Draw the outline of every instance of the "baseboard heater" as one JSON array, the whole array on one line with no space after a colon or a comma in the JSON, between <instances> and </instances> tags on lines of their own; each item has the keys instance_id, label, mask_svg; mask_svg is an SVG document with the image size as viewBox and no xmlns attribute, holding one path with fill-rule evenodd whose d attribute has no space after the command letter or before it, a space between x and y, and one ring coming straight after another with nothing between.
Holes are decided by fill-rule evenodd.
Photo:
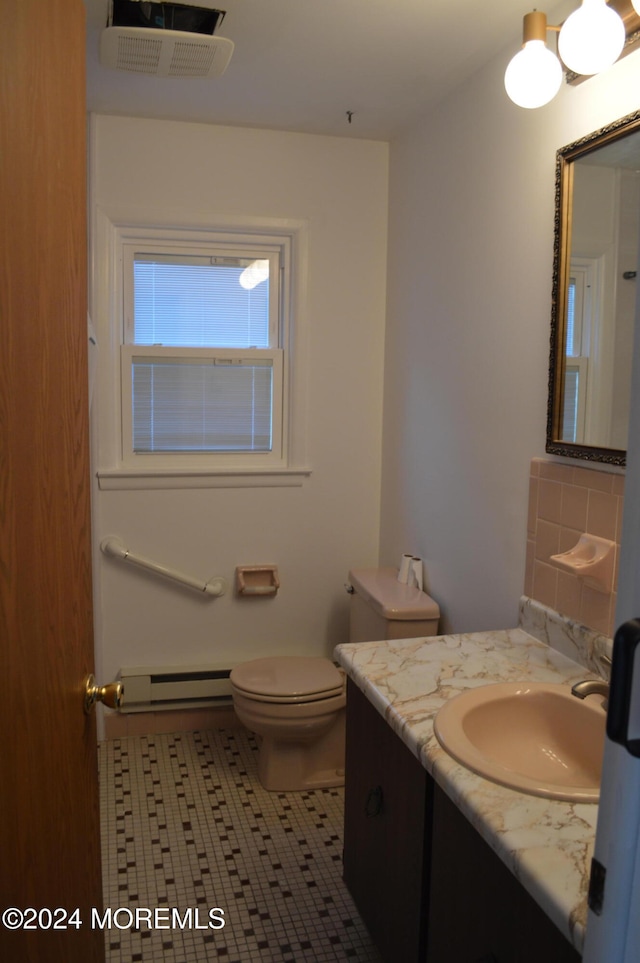
<instances>
[{"instance_id":1,"label":"baseboard heater","mask_svg":"<svg viewBox=\"0 0 640 963\"><path fill-rule=\"evenodd\" d=\"M229 677L232 667L192 666L183 667L163 666L159 667L125 667L120 670L119 677L124 687L124 697L120 712L129 713L232 705L231 688Z\"/></svg>"}]
</instances>

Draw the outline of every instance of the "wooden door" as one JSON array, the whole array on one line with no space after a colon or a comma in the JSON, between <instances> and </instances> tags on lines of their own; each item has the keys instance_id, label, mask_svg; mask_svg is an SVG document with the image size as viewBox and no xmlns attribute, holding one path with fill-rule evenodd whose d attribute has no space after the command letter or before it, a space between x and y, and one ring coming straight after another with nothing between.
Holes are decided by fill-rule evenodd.
<instances>
[{"instance_id":1,"label":"wooden door","mask_svg":"<svg viewBox=\"0 0 640 963\"><path fill-rule=\"evenodd\" d=\"M8 908L43 910L33 930L11 929L17 914L0 917L0 958L25 963L90 963L104 958L104 934L90 925L90 907L101 907L101 886L95 721L83 713L83 680L93 665L86 338L86 136L84 58L85 42L84 9L81 0L1 0L0 67L0 636L0 915ZM60 913L47 915L58 908L68 915L79 909L74 923Z\"/></svg>"}]
</instances>

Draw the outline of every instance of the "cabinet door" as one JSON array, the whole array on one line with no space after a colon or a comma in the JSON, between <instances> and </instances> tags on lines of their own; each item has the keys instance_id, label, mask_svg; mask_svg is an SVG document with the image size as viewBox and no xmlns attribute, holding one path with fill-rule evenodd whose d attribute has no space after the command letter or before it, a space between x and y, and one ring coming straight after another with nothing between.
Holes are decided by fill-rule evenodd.
<instances>
[{"instance_id":1,"label":"cabinet door","mask_svg":"<svg viewBox=\"0 0 640 963\"><path fill-rule=\"evenodd\" d=\"M579 954L440 788L436 786L434 793L431 900L429 922L428 963L557 963L579 963Z\"/></svg>"},{"instance_id":2,"label":"cabinet door","mask_svg":"<svg viewBox=\"0 0 640 963\"><path fill-rule=\"evenodd\" d=\"M384 959L393 963L410 963L423 959L425 946L425 925L428 894L426 890L431 814L430 780L425 770L354 684L348 681L345 805L344 879L363 919Z\"/></svg>"}]
</instances>

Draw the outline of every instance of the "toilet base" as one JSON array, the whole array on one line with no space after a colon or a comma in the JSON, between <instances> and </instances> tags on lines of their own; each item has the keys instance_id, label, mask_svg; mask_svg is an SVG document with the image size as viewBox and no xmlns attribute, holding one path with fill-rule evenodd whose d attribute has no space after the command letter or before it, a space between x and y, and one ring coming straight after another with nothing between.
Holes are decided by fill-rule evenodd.
<instances>
[{"instance_id":1,"label":"toilet base","mask_svg":"<svg viewBox=\"0 0 640 963\"><path fill-rule=\"evenodd\" d=\"M266 686L266 691L245 689L239 683L246 680L247 672L231 673L230 681L235 711L241 722L260 737L258 756L258 777L263 787L269 791L301 791L340 786L344 784L346 725L346 685L344 672L335 668L328 660L320 658L276 658L244 664L254 671L248 671L248 681L260 686ZM278 668L285 676L275 694L272 690L270 678ZM318 677L330 683L325 689L312 689L305 695L304 686L318 682ZM301 661L303 680L289 677L292 663L299 674Z\"/></svg>"},{"instance_id":2,"label":"toilet base","mask_svg":"<svg viewBox=\"0 0 640 963\"><path fill-rule=\"evenodd\" d=\"M258 750L258 777L263 788L269 791L301 791L314 789L340 787L344 785L345 746L345 710L341 709L335 718L332 726L312 743L293 741L264 733Z\"/></svg>"}]
</instances>

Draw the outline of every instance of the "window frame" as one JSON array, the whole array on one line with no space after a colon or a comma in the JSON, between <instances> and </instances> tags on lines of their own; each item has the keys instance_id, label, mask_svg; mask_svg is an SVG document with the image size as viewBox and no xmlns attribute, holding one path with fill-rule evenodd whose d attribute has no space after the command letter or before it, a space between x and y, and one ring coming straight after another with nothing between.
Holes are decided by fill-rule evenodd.
<instances>
[{"instance_id":1,"label":"window frame","mask_svg":"<svg viewBox=\"0 0 640 963\"><path fill-rule=\"evenodd\" d=\"M583 444L585 435L587 388L589 373L589 359L591 339L593 279L593 260L575 257L571 261L567 292L567 308L571 303L570 291L573 286L573 313L570 326L568 319L565 340L565 357L561 440L574 444ZM576 392L569 396L567 381L570 374L576 376ZM572 407L575 415L567 421L567 407L570 396L573 401ZM571 345L569 337L570 329L572 334ZM568 429L573 423L573 432Z\"/></svg>"},{"instance_id":2,"label":"window frame","mask_svg":"<svg viewBox=\"0 0 640 963\"><path fill-rule=\"evenodd\" d=\"M309 460L308 411L310 332L307 311L309 244L309 223L307 219L254 217L201 210L183 213L171 223L159 218L156 209L142 206L134 211L96 205L93 214L91 290L91 318L97 338L90 340L90 378L93 385L92 422L95 431L93 455L99 490L159 490L166 489L300 487L313 474ZM222 243L236 250L252 243L260 248L270 244L280 246L286 270L281 295L283 370L283 464L263 467L239 458L237 464L223 467L211 455L206 465L199 459L198 467L186 468L170 462L128 466L122 461L122 414L121 363L123 283L122 245L132 241L140 244L184 241Z\"/></svg>"},{"instance_id":3,"label":"window frame","mask_svg":"<svg viewBox=\"0 0 640 963\"><path fill-rule=\"evenodd\" d=\"M565 352L565 364L568 370L578 374L578 416L576 422L576 444L582 443L585 437L600 437L609 424L611 416L611 394L606 387L610 383L613 354L605 323L607 298L607 277L613 277L613 267L606 252L592 255L573 255L570 260L568 284L575 284L575 308L573 349L576 353L570 356ZM562 430L562 440L568 440ZM564 429L564 411L561 424Z\"/></svg>"},{"instance_id":4,"label":"window frame","mask_svg":"<svg viewBox=\"0 0 640 963\"><path fill-rule=\"evenodd\" d=\"M281 348L241 349L166 347L154 345L122 344L121 349L122 430L122 460L124 465L155 467L170 461L172 466L178 468L201 468L214 459L217 467L224 468L237 466L246 461L247 468L260 468L283 464L283 352ZM169 360L194 360L214 363L215 359L270 360L273 374L272 387L272 446L270 451L170 452L143 452L133 450L132 366L135 359L144 359L152 357Z\"/></svg>"}]
</instances>

